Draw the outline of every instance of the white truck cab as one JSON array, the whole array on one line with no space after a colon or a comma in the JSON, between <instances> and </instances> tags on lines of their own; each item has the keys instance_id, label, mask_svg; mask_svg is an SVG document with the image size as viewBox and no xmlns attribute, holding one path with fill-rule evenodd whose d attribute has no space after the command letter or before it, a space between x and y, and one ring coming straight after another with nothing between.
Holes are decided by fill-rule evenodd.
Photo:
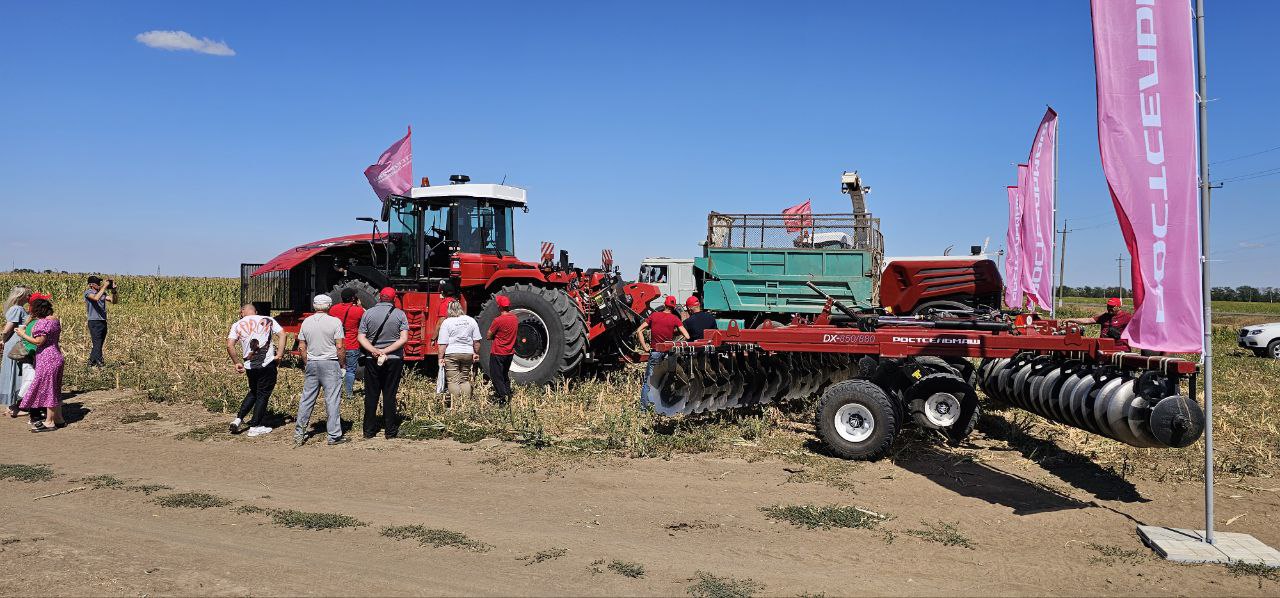
<instances>
[{"instance_id":1,"label":"white truck cab","mask_svg":"<svg viewBox=\"0 0 1280 598\"><path fill-rule=\"evenodd\" d=\"M662 295L652 301L650 306L655 308L661 305L667 295L674 295L681 305L697 291L693 271L693 258L686 258L649 257L642 260L637 282L653 284L661 291Z\"/></svg>"}]
</instances>

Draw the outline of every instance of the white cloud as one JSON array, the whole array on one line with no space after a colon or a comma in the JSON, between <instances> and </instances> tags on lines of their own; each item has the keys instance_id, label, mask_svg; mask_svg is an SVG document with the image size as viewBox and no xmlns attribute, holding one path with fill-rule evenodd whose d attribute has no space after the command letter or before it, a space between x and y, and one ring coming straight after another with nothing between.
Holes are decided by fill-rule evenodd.
<instances>
[{"instance_id":1,"label":"white cloud","mask_svg":"<svg viewBox=\"0 0 1280 598\"><path fill-rule=\"evenodd\" d=\"M135 38L138 42L152 48L174 51L191 51L199 53L220 56L233 56L237 53L224 42L212 40L208 38L198 38L184 31L175 31L153 30L138 34Z\"/></svg>"},{"instance_id":2,"label":"white cloud","mask_svg":"<svg viewBox=\"0 0 1280 598\"><path fill-rule=\"evenodd\" d=\"M1256 242L1240 242L1239 247L1247 249L1256 249L1266 247L1266 243Z\"/></svg>"}]
</instances>

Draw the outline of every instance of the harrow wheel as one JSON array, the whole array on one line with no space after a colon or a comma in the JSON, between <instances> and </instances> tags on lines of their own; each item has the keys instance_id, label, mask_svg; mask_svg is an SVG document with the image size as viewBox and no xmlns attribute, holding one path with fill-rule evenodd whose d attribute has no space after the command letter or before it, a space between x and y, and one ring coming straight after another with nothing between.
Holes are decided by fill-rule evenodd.
<instances>
[{"instance_id":1,"label":"harrow wheel","mask_svg":"<svg viewBox=\"0 0 1280 598\"><path fill-rule=\"evenodd\" d=\"M819 400L816 411L816 426L820 439L837 456L848 459L863 460L876 460L885 456L889 451L900 425L891 398L879 387L868 380L847 380L828 387Z\"/></svg>"},{"instance_id":2,"label":"harrow wheel","mask_svg":"<svg viewBox=\"0 0 1280 598\"><path fill-rule=\"evenodd\" d=\"M481 331L487 330L499 312L495 297L500 294L507 296L511 303L510 308L519 321L515 351L511 369L511 378L514 383L532 385L549 384L559 377L573 375L580 367L587 353L587 331L583 315L563 289L542 287L526 284L514 284L497 290L484 304L477 319ZM487 365L489 354L489 342L481 342L481 362Z\"/></svg>"}]
</instances>

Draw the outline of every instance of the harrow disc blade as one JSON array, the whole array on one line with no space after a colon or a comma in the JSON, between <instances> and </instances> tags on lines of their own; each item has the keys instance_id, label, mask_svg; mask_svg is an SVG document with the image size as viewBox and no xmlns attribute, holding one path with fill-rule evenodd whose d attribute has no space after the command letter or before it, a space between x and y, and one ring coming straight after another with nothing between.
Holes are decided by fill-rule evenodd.
<instances>
[{"instance_id":1,"label":"harrow disc blade","mask_svg":"<svg viewBox=\"0 0 1280 598\"><path fill-rule=\"evenodd\" d=\"M1153 435L1162 445L1177 448L1187 447L1199 439L1204 430L1205 420L1203 412L1197 402L1181 395L1171 395L1160 400L1152 410L1149 421L1149 425Z\"/></svg>"}]
</instances>

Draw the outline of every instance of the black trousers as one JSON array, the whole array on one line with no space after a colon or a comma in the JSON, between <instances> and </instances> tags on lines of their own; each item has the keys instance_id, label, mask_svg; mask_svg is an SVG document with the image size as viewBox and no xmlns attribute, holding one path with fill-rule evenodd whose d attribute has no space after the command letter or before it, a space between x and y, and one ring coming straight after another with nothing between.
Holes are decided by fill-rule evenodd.
<instances>
[{"instance_id":1,"label":"black trousers","mask_svg":"<svg viewBox=\"0 0 1280 598\"><path fill-rule=\"evenodd\" d=\"M89 332L92 343L92 347L88 362L89 366L105 365L105 361L103 355L103 348L108 330L107 320L88 320L88 326Z\"/></svg>"},{"instance_id":2,"label":"black trousers","mask_svg":"<svg viewBox=\"0 0 1280 598\"><path fill-rule=\"evenodd\" d=\"M384 435L388 438L394 438L398 433L399 421L397 415L397 401L396 397L403 372L403 359L395 358L387 358L382 366L378 366L375 358L367 358L364 371L365 394L364 401L363 433L366 438L376 434L378 430L377 414L379 401L382 405Z\"/></svg>"},{"instance_id":3,"label":"black trousers","mask_svg":"<svg viewBox=\"0 0 1280 598\"><path fill-rule=\"evenodd\" d=\"M506 402L511 398L512 394L510 383L509 372L514 355L498 355L490 353L489 362L489 375L493 385L495 397L501 402Z\"/></svg>"},{"instance_id":4,"label":"black trousers","mask_svg":"<svg viewBox=\"0 0 1280 598\"><path fill-rule=\"evenodd\" d=\"M245 370L248 381L248 391L237 413L237 417L242 421L252 408L253 416L251 425L264 425L269 400L277 382L278 374L277 362L273 361L265 367Z\"/></svg>"}]
</instances>

